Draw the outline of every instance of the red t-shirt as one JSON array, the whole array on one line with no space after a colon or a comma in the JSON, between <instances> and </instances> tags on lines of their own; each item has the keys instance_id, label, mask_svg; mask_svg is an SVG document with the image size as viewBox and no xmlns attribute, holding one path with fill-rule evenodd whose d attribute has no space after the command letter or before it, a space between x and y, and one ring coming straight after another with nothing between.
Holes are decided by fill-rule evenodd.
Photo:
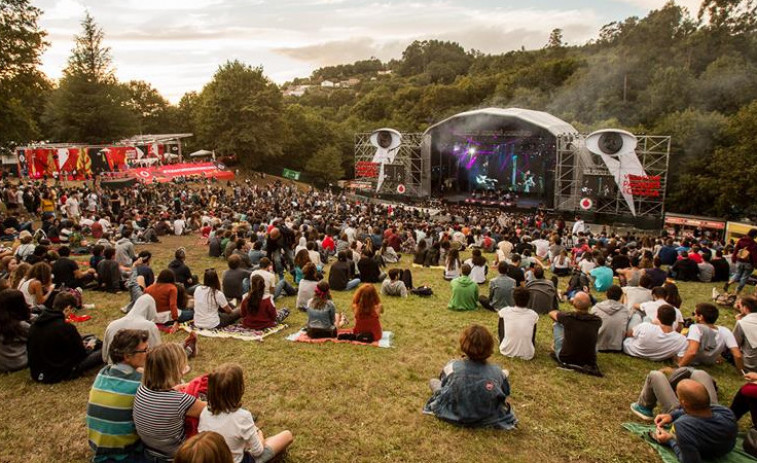
<instances>
[{"instance_id":1,"label":"red t-shirt","mask_svg":"<svg viewBox=\"0 0 757 463\"><path fill-rule=\"evenodd\" d=\"M355 314L355 326L353 330L353 334L366 333L372 333L375 342L382 338L382 329L379 318L379 314L374 311L371 315L363 315L359 312Z\"/></svg>"},{"instance_id":2,"label":"red t-shirt","mask_svg":"<svg viewBox=\"0 0 757 463\"><path fill-rule=\"evenodd\" d=\"M92 235L95 239L98 239L102 237L103 233L103 229L102 225L98 222L97 221L92 224L90 228Z\"/></svg>"},{"instance_id":3,"label":"red t-shirt","mask_svg":"<svg viewBox=\"0 0 757 463\"><path fill-rule=\"evenodd\" d=\"M277 311L270 297L263 298L257 311L258 312L253 313L248 309L249 297L248 297L243 300L241 308L241 314L243 318L242 323L245 327L260 330L272 327L276 325Z\"/></svg>"}]
</instances>

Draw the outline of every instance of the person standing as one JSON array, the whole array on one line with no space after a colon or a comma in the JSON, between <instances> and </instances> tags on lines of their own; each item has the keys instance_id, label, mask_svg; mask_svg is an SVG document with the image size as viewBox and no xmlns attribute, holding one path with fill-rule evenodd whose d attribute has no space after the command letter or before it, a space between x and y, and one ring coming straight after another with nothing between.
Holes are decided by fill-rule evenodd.
<instances>
[{"instance_id":1,"label":"person standing","mask_svg":"<svg viewBox=\"0 0 757 463\"><path fill-rule=\"evenodd\" d=\"M737 294L741 291L746 284L748 279L751 275L757 262L757 243L754 242L757 237L757 229L753 228L744 236L738 240L731 257L732 262L736 264L736 272L724 286L724 291L728 291L730 285L734 283L738 282L737 290Z\"/></svg>"}]
</instances>

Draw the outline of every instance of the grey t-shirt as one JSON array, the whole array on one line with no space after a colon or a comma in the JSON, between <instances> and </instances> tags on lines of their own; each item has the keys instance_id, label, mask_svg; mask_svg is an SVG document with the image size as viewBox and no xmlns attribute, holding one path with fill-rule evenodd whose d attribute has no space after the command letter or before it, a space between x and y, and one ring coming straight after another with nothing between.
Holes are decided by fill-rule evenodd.
<instances>
[{"instance_id":1,"label":"grey t-shirt","mask_svg":"<svg viewBox=\"0 0 757 463\"><path fill-rule=\"evenodd\" d=\"M741 323L737 322L733 331L735 339L742 352L743 356L744 369L748 372L757 372L757 346L753 347L752 346L745 335L744 328Z\"/></svg>"},{"instance_id":2,"label":"grey t-shirt","mask_svg":"<svg viewBox=\"0 0 757 463\"><path fill-rule=\"evenodd\" d=\"M494 308L498 310L505 307L515 306L513 295L513 291L516 285L516 280L506 275L499 275L499 276L491 280L489 286L489 293L490 303Z\"/></svg>"}]
</instances>

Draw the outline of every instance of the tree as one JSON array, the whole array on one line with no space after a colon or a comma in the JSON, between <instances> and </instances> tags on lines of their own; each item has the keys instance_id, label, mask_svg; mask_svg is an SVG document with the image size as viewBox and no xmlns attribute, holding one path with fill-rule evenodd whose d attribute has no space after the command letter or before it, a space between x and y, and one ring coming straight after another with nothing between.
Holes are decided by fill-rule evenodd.
<instances>
[{"instance_id":1,"label":"tree","mask_svg":"<svg viewBox=\"0 0 757 463\"><path fill-rule=\"evenodd\" d=\"M129 106L130 95L127 87L119 84L116 79L112 67L109 48L102 46L103 32L95 23L91 15L87 13L82 23L83 34L75 36L75 46L58 88L53 91L45 112L45 118L49 125L51 138L59 140L94 143L108 142L133 134L137 129L139 122Z\"/></svg>"},{"instance_id":2,"label":"tree","mask_svg":"<svg viewBox=\"0 0 757 463\"><path fill-rule=\"evenodd\" d=\"M342 166L342 152L335 146L326 146L319 149L311 159L309 159L304 168L310 175L326 184L334 183L344 176L344 170Z\"/></svg>"},{"instance_id":3,"label":"tree","mask_svg":"<svg viewBox=\"0 0 757 463\"><path fill-rule=\"evenodd\" d=\"M40 135L39 121L44 103L44 98L50 86L38 68L40 64L40 56L48 44L45 40L46 33L39 29L37 22L42 11L35 7L27 0L0 0L0 150L10 149L15 145L37 139Z\"/></svg>"},{"instance_id":4,"label":"tree","mask_svg":"<svg viewBox=\"0 0 757 463\"><path fill-rule=\"evenodd\" d=\"M127 84L126 88L129 94L129 98L127 104L138 118L139 130L142 133L167 133L166 126L170 125L169 112L169 104L167 100L161 96L159 92L148 83L143 81L136 81L132 80Z\"/></svg>"},{"instance_id":5,"label":"tree","mask_svg":"<svg viewBox=\"0 0 757 463\"><path fill-rule=\"evenodd\" d=\"M199 97L195 118L199 141L214 148L222 154L236 154L242 163L250 167L259 168L266 162L281 156L284 127L281 115L282 111L282 96L278 87L263 75L263 70L259 67L252 67L235 60L228 61L217 70L211 82L204 87Z\"/></svg>"},{"instance_id":6,"label":"tree","mask_svg":"<svg viewBox=\"0 0 757 463\"><path fill-rule=\"evenodd\" d=\"M549 36L547 44L545 48L550 49L557 49L565 47L563 40L563 29L557 28L552 30Z\"/></svg>"}]
</instances>

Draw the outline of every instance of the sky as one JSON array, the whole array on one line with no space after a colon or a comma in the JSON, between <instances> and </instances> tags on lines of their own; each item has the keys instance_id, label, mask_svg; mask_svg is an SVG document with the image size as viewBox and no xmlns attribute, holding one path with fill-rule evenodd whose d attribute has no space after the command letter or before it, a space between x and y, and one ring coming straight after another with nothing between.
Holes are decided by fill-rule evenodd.
<instances>
[{"instance_id":1,"label":"sky","mask_svg":"<svg viewBox=\"0 0 757 463\"><path fill-rule=\"evenodd\" d=\"M523 47L530 49L543 47L552 29L563 28L564 41L572 45L582 44L595 37L602 25L632 16L644 17L649 10L663 6L667 0L434 0L428 1L352 0L33 0L33 4L43 10L39 25L48 33L49 46L42 58L42 70L52 79L60 78L74 44L74 35L81 32L80 22L88 10L105 34L105 45L110 47L116 74L120 81L144 80L175 104L186 91L201 91L222 63L236 59L254 66L262 66L266 75L278 85L297 77L307 77L316 68L376 57L384 61L401 57L402 52L413 40L434 39L457 41L465 48L496 54ZM676 0L695 15L702 0Z\"/></svg>"}]
</instances>

